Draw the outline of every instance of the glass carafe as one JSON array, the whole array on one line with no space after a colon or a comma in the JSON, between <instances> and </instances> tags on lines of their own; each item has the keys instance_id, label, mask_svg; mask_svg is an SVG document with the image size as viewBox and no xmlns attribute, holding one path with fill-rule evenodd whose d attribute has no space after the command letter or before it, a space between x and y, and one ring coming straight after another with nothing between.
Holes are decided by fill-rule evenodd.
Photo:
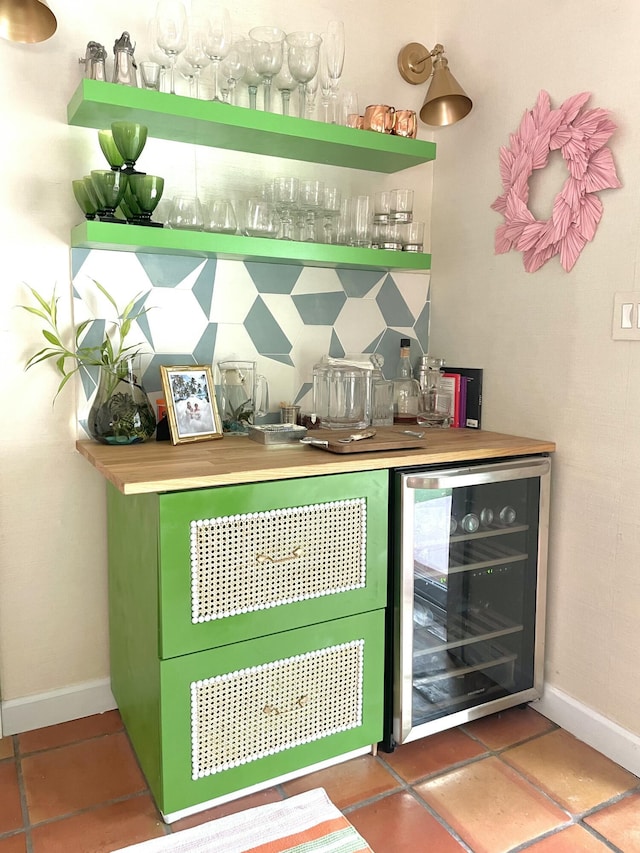
<instances>
[{"instance_id":1,"label":"glass carafe","mask_svg":"<svg viewBox=\"0 0 640 853\"><path fill-rule=\"evenodd\" d=\"M249 425L254 425L255 418L263 416L267 413L269 404L267 379L256 371L257 366L255 361L227 360L218 362L217 366L219 375L219 406L223 427L223 432L227 434L247 434Z\"/></svg>"}]
</instances>

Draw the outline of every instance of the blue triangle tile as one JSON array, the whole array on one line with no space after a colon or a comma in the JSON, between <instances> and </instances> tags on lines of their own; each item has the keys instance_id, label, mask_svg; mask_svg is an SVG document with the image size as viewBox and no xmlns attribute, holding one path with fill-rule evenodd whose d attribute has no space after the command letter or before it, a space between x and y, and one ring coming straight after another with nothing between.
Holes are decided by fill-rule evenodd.
<instances>
[{"instance_id":1,"label":"blue triangle tile","mask_svg":"<svg viewBox=\"0 0 640 853\"><path fill-rule=\"evenodd\" d=\"M306 325L333 325L346 301L347 297L343 292L330 292L326 293L317 293L293 295L292 300L301 318Z\"/></svg>"},{"instance_id":2,"label":"blue triangle tile","mask_svg":"<svg viewBox=\"0 0 640 853\"><path fill-rule=\"evenodd\" d=\"M262 352L261 355L270 359L289 366L295 366L293 361L290 356L285 354L272 353Z\"/></svg>"},{"instance_id":3,"label":"blue triangle tile","mask_svg":"<svg viewBox=\"0 0 640 853\"><path fill-rule=\"evenodd\" d=\"M196 269L202 262L202 258L176 255L147 253L139 252L136 256L153 286L162 287L174 287L182 281Z\"/></svg>"},{"instance_id":4,"label":"blue triangle tile","mask_svg":"<svg viewBox=\"0 0 640 853\"><path fill-rule=\"evenodd\" d=\"M244 323L245 329L259 354L268 353L273 357L272 353L288 354L292 350L292 345L267 307L261 297L257 297L247 315Z\"/></svg>"},{"instance_id":5,"label":"blue triangle tile","mask_svg":"<svg viewBox=\"0 0 640 853\"><path fill-rule=\"evenodd\" d=\"M193 357L196 363L203 365L212 365L218 328L218 323L209 323L202 336L196 345L193 352Z\"/></svg>"},{"instance_id":6,"label":"blue triangle tile","mask_svg":"<svg viewBox=\"0 0 640 853\"><path fill-rule=\"evenodd\" d=\"M332 330L331 338L329 348L329 355L335 358L342 358L346 353L336 333Z\"/></svg>"},{"instance_id":7,"label":"blue triangle tile","mask_svg":"<svg viewBox=\"0 0 640 853\"><path fill-rule=\"evenodd\" d=\"M71 275L72 279L75 279L91 250L90 249L76 248L71 249Z\"/></svg>"},{"instance_id":8,"label":"blue triangle tile","mask_svg":"<svg viewBox=\"0 0 640 853\"><path fill-rule=\"evenodd\" d=\"M371 341L369 345L363 349L363 353L371 354L377 351L377 348L383 336L383 331L378 336Z\"/></svg>"},{"instance_id":9,"label":"blue triangle tile","mask_svg":"<svg viewBox=\"0 0 640 853\"><path fill-rule=\"evenodd\" d=\"M154 348L153 339L148 316L148 313L144 313L136 321L142 333L152 349ZM152 291L149 290L135 303L134 314L143 308ZM150 311L154 310L152 306L148 306Z\"/></svg>"},{"instance_id":10,"label":"blue triangle tile","mask_svg":"<svg viewBox=\"0 0 640 853\"><path fill-rule=\"evenodd\" d=\"M295 265L262 263L245 261L245 266L251 277L258 292L269 293L290 294L294 287L304 267Z\"/></svg>"},{"instance_id":11,"label":"blue triangle tile","mask_svg":"<svg viewBox=\"0 0 640 853\"><path fill-rule=\"evenodd\" d=\"M198 303L202 309L206 317L210 316L217 263L217 259L208 259L204 265L194 284L192 291Z\"/></svg>"},{"instance_id":12,"label":"blue triangle tile","mask_svg":"<svg viewBox=\"0 0 640 853\"><path fill-rule=\"evenodd\" d=\"M430 302L426 302L422 310L413 327L417 339L422 347L424 353L428 353L429 349L430 312Z\"/></svg>"},{"instance_id":13,"label":"blue triangle tile","mask_svg":"<svg viewBox=\"0 0 640 853\"><path fill-rule=\"evenodd\" d=\"M302 399L305 395L311 391L312 387L312 383L306 382L301 385L301 386L298 392L295 397L294 401L294 405L298 403L298 401Z\"/></svg>"},{"instance_id":14,"label":"blue triangle tile","mask_svg":"<svg viewBox=\"0 0 640 853\"><path fill-rule=\"evenodd\" d=\"M400 342L402 338L407 337L406 333L401 333L391 329L387 329L383 333L381 338L376 348L376 352L382 355L384 359L384 364L382 370L384 376L388 379L394 378L398 365L400 350ZM421 349L415 340L411 340L411 360L414 367L422 353Z\"/></svg>"},{"instance_id":15,"label":"blue triangle tile","mask_svg":"<svg viewBox=\"0 0 640 853\"><path fill-rule=\"evenodd\" d=\"M391 276L388 274L376 298L376 301L387 326L398 326L411 327L415 321L415 317L409 308L396 284Z\"/></svg>"},{"instance_id":16,"label":"blue triangle tile","mask_svg":"<svg viewBox=\"0 0 640 853\"><path fill-rule=\"evenodd\" d=\"M350 297L357 297L366 295L380 280L382 274L378 271L368 270L336 269L336 272L346 294Z\"/></svg>"}]
</instances>

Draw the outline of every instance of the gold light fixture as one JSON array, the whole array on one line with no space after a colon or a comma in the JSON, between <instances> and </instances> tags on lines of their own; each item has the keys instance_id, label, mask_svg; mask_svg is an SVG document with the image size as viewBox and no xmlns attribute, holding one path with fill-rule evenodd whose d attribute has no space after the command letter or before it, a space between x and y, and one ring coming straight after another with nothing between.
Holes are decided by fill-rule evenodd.
<instances>
[{"instance_id":1,"label":"gold light fixture","mask_svg":"<svg viewBox=\"0 0 640 853\"><path fill-rule=\"evenodd\" d=\"M10 41L24 43L35 43L44 41L53 35L57 28L56 18L44 0L0 0L0 36Z\"/></svg>"},{"instance_id":2,"label":"gold light fixture","mask_svg":"<svg viewBox=\"0 0 640 853\"><path fill-rule=\"evenodd\" d=\"M405 81L417 85L432 77L424 103L419 114L421 119L425 124L438 127L453 124L465 117L472 109L472 102L452 75L442 45L437 43L431 52L420 43L409 43L398 53L398 70Z\"/></svg>"}]
</instances>

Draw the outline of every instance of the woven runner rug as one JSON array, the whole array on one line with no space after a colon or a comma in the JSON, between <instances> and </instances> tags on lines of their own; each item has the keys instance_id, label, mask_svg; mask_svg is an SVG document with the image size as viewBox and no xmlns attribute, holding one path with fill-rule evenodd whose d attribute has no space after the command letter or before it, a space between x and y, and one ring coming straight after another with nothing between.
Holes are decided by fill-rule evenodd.
<instances>
[{"instance_id":1,"label":"woven runner rug","mask_svg":"<svg viewBox=\"0 0 640 853\"><path fill-rule=\"evenodd\" d=\"M324 789L318 788L279 802L268 804L223 817L193 828L123 848L116 853L374 853L346 818L329 799Z\"/></svg>"}]
</instances>

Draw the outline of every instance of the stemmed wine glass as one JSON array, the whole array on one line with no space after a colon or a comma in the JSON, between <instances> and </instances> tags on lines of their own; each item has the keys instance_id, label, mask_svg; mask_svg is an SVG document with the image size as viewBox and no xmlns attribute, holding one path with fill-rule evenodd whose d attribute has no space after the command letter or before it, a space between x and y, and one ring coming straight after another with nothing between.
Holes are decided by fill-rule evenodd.
<instances>
[{"instance_id":1,"label":"stemmed wine glass","mask_svg":"<svg viewBox=\"0 0 640 853\"><path fill-rule=\"evenodd\" d=\"M192 0L192 11L200 17L206 18L206 26L204 46L207 55L211 62L213 70L213 80L214 100L218 101L223 100L219 93L218 81L220 64L230 51L233 39L230 15L228 10L217 5L213 5L207 0Z\"/></svg>"},{"instance_id":2,"label":"stemmed wine glass","mask_svg":"<svg viewBox=\"0 0 640 853\"><path fill-rule=\"evenodd\" d=\"M221 64L220 69L226 81L226 86L221 88L221 93L225 101L232 104L235 103L235 91L237 84L244 78L247 71L247 59L246 50L243 49L243 40L233 42L229 52Z\"/></svg>"},{"instance_id":3,"label":"stemmed wine glass","mask_svg":"<svg viewBox=\"0 0 640 853\"><path fill-rule=\"evenodd\" d=\"M328 70L328 65L326 56L327 44L327 35L323 32L319 55L318 79L321 96L321 103L323 110L323 122L329 123L329 106L331 102L331 83Z\"/></svg>"},{"instance_id":4,"label":"stemmed wine glass","mask_svg":"<svg viewBox=\"0 0 640 853\"><path fill-rule=\"evenodd\" d=\"M195 17L190 19L188 27L188 33L187 42L182 57L186 63L193 71L190 82L194 83L192 94L195 98L200 98L200 88L199 88L201 72L209 64L210 60L206 50L207 22L202 18Z\"/></svg>"},{"instance_id":5,"label":"stemmed wine glass","mask_svg":"<svg viewBox=\"0 0 640 853\"><path fill-rule=\"evenodd\" d=\"M299 180L294 177L275 177L273 183L273 192L276 209L280 218L281 228L280 238L286 240L292 240L292 232L293 211L298 200L299 190Z\"/></svg>"},{"instance_id":6,"label":"stemmed wine glass","mask_svg":"<svg viewBox=\"0 0 640 853\"><path fill-rule=\"evenodd\" d=\"M325 41L325 57L331 93L331 98L333 102L333 123L337 122L337 111L336 107L339 83L342 76L345 56L345 43L344 26L343 22L333 20L328 23Z\"/></svg>"},{"instance_id":7,"label":"stemmed wine glass","mask_svg":"<svg viewBox=\"0 0 640 853\"><path fill-rule=\"evenodd\" d=\"M248 32L252 42L252 57L255 70L261 75L264 91L264 111L271 111L271 81L281 68L283 61L283 45L285 38L285 33L280 29L273 27L255 27Z\"/></svg>"},{"instance_id":8,"label":"stemmed wine glass","mask_svg":"<svg viewBox=\"0 0 640 853\"><path fill-rule=\"evenodd\" d=\"M176 58L186 47L188 34L187 15L185 7L181 0L159 0L156 11L157 31L157 44L163 50L169 61L170 75L170 82L169 89L170 93L175 94L175 70Z\"/></svg>"},{"instance_id":9,"label":"stemmed wine glass","mask_svg":"<svg viewBox=\"0 0 640 853\"><path fill-rule=\"evenodd\" d=\"M299 116L304 118L306 101L306 85L315 75L318 69L319 59L319 51L322 40L321 36L311 32L293 32L286 37L288 48L288 64L292 75L299 85Z\"/></svg>"},{"instance_id":10,"label":"stemmed wine glass","mask_svg":"<svg viewBox=\"0 0 640 853\"><path fill-rule=\"evenodd\" d=\"M287 57L287 46L285 41L284 47L283 62L278 74L273 79L273 83L280 93L282 101L282 115L289 115L289 107L291 92L295 90L297 83L289 68Z\"/></svg>"},{"instance_id":11,"label":"stemmed wine glass","mask_svg":"<svg viewBox=\"0 0 640 853\"><path fill-rule=\"evenodd\" d=\"M244 82L247 86L249 98L249 105L251 109L257 109L257 91L262 79L261 75L256 70L253 62L252 49L252 41L245 41L240 46L240 50L244 53L246 64L246 70L244 76Z\"/></svg>"}]
</instances>

